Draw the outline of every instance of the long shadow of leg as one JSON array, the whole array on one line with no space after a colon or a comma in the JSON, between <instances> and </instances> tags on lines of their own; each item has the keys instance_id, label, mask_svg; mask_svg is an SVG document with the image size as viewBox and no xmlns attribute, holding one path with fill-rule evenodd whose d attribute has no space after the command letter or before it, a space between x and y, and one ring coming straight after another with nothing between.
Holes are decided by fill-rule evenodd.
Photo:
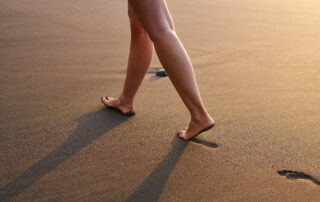
<instances>
[{"instance_id":1,"label":"long shadow of leg","mask_svg":"<svg viewBox=\"0 0 320 202\"><path fill-rule=\"evenodd\" d=\"M57 148L52 152L47 155L41 160L13 180L2 188L0 190L0 201L8 201L21 193L26 189L39 180L45 175L51 171L64 161L72 156L83 148L90 144L101 136L105 134L112 129L129 118L112 109L103 109L97 111L88 113L82 116L77 119L78 125L72 134Z\"/></svg>"},{"instance_id":2,"label":"long shadow of leg","mask_svg":"<svg viewBox=\"0 0 320 202\"><path fill-rule=\"evenodd\" d=\"M148 202L153 201L157 201L160 197L163 188L165 184L168 179L170 174L177 163L183 152L188 144L188 142L179 139L175 136L172 143L172 149L164 159L158 166L144 181L138 188L129 198L127 201L132 202L130 201Z\"/></svg>"}]
</instances>

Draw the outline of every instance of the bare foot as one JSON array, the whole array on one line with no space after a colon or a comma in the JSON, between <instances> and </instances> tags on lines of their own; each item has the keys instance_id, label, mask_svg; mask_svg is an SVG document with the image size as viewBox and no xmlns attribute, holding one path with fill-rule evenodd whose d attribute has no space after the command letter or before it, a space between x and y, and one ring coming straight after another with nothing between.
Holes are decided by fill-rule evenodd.
<instances>
[{"instance_id":1,"label":"bare foot","mask_svg":"<svg viewBox=\"0 0 320 202\"><path fill-rule=\"evenodd\" d=\"M188 127L185 128L178 131L177 133L178 137L183 139L186 140L190 140L201 133L206 131L210 129L214 126L214 120L209 116L199 120L191 119L191 120Z\"/></svg>"},{"instance_id":2,"label":"bare foot","mask_svg":"<svg viewBox=\"0 0 320 202\"><path fill-rule=\"evenodd\" d=\"M124 105L122 101L118 98L115 98L107 96L105 97L101 97L101 102L107 107L109 107L117 109L123 113L123 114L128 115L134 115L135 113L133 109L133 106L128 106Z\"/></svg>"}]
</instances>

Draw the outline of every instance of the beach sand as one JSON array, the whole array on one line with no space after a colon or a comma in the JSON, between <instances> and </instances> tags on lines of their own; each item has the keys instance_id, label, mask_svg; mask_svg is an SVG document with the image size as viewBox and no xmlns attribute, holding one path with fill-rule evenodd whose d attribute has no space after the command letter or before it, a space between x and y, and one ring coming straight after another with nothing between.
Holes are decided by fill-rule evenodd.
<instances>
[{"instance_id":1,"label":"beach sand","mask_svg":"<svg viewBox=\"0 0 320 202\"><path fill-rule=\"evenodd\" d=\"M0 159L0 199L18 201L212 201L319 201L320 195L320 159L320 36L320 3L315 0L298 1L272 0L268 1L256 0L168 0L177 31L193 63L199 89L205 105L217 124L213 129L197 137L202 143L181 141L175 137L175 132L189 123L189 114L168 78L157 78L154 73L161 65L155 57L135 100L135 117L125 117L113 110L104 108L100 101L100 96L118 96L121 92L125 76L130 37L126 1L97 0L89 1L10 0L0 2ZM294 180L287 178L281 170L290 170L305 173L293 175Z\"/></svg>"}]
</instances>

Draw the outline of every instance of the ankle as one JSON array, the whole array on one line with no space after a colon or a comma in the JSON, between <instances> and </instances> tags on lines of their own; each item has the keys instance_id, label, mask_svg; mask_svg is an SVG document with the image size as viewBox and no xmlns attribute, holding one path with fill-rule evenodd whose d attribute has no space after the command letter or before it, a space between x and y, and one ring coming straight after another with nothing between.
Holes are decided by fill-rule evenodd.
<instances>
[{"instance_id":1,"label":"ankle","mask_svg":"<svg viewBox=\"0 0 320 202\"><path fill-rule=\"evenodd\" d=\"M132 109L133 107L133 99L130 99L125 96L122 94L121 94L118 98L120 102L120 104L121 106L126 107Z\"/></svg>"},{"instance_id":2,"label":"ankle","mask_svg":"<svg viewBox=\"0 0 320 202\"><path fill-rule=\"evenodd\" d=\"M200 123L204 122L211 121L213 120L209 114L205 111L201 111L201 112L192 113L191 116L192 121L197 122L195 123Z\"/></svg>"}]
</instances>

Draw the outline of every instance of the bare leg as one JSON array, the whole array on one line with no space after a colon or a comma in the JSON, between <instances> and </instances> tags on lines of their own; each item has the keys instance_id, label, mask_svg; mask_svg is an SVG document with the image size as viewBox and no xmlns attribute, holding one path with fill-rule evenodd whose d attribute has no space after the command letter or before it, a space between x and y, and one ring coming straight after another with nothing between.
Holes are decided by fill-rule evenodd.
<instances>
[{"instance_id":1,"label":"bare leg","mask_svg":"<svg viewBox=\"0 0 320 202\"><path fill-rule=\"evenodd\" d=\"M191 116L191 120L187 128L179 131L179 136L184 139L189 139L202 129L212 125L214 122L204 107L197 85L192 65L188 56L183 46L175 32L173 22L165 2L164 0L128 0L143 27L148 33L153 42L160 61L167 72L169 77L187 108L190 112Z\"/></svg>"},{"instance_id":2,"label":"bare leg","mask_svg":"<svg viewBox=\"0 0 320 202\"><path fill-rule=\"evenodd\" d=\"M152 59L153 49L153 44L148 34L141 25L129 3L128 14L130 19L131 33L131 41L129 58L128 62L127 71L126 77L123 90L121 94L118 98L112 98L108 100L103 100L104 104L110 107L115 107L124 113L128 112L128 111L133 109L134 99L136 93L138 89L141 84Z\"/></svg>"}]
</instances>

